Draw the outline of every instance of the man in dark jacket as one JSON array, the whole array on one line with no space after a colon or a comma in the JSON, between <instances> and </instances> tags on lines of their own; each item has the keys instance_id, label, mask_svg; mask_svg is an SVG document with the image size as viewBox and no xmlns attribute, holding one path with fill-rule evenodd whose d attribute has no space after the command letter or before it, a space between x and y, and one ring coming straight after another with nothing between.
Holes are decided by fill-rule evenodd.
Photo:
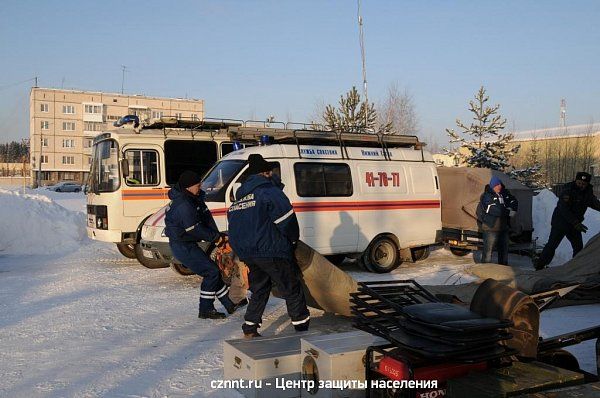
<instances>
[{"instance_id":1,"label":"man in dark jacket","mask_svg":"<svg viewBox=\"0 0 600 398\"><path fill-rule=\"evenodd\" d=\"M173 255L187 267L203 278L200 288L199 313L198 317L204 319L220 319L225 318L225 314L217 311L214 306L214 301L217 297L230 315L247 302L246 298L235 305L228 296L229 288L222 280L218 267L196 243L200 241L214 242L218 245L224 243L225 239L224 235L220 234L213 218L203 199L205 194L201 189L201 177L193 171L183 171L177 183L169 192L170 204L166 212L165 221L166 226L165 230Z\"/></svg>"},{"instance_id":2,"label":"man in dark jacket","mask_svg":"<svg viewBox=\"0 0 600 398\"><path fill-rule=\"evenodd\" d=\"M552 216L551 223L551 230L549 238L538 260L534 265L537 270L545 268L552 260L556 249L565 235L571 244L573 251L573 258L583 247L582 233L587 232L587 228L583 223L584 219L584 215L588 207L600 212L600 202L593 193L593 187L590 183L591 175L585 172L579 172L576 176L575 181L568 183L564 187Z\"/></svg>"},{"instance_id":3,"label":"man in dark jacket","mask_svg":"<svg viewBox=\"0 0 600 398\"><path fill-rule=\"evenodd\" d=\"M498 177L493 176L480 198L480 202L478 208L478 218L481 224L481 228L483 232L483 240L482 263L490 263L494 246L496 246L498 254L498 263L504 265L508 265L508 253L509 237L510 217L514 215L518 208L518 202L514 196L507 190Z\"/></svg>"},{"instance_id":4,"label":"man in dark jacket","mask_svg":"<svg viewBox=\"0 0 600 398\"><path fill-rule=\"evenodd\" d=\"M234 251L249 267L249 288L252 292L242 328L246 337L256 337L262 321L262 316L271 291L272 283L275 283L286 302L288 313L296 331L307 331L310 319L302 287L300 270L294 259L294 247L299 238L299 228L296 216L289 200L283 192L283 186L278 179L273 179L272 166L258 154L252 154L249 158L248 177L236 193L236 202L228 209L229 241Z\"/></svg>"}]
</instances>

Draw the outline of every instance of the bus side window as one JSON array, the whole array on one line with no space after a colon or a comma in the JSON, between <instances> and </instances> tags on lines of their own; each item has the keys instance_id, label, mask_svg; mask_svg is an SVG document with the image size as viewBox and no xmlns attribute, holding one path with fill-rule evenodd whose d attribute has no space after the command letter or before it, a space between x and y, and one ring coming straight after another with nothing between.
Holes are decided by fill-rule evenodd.
<instances>
[{"instance_id":1,"label":"bus side window","mask_svg":"<svg viewBox=\"0 0 600 398\"><path fill-rule=\"evenodd\" d=\"M140 185L145 186L153 186L159 184L159 176L158 153L153 150L127 150L124 155L128 161L129 167L129 173L125 183L130 186Z\"/></svg>"}]
</instances>

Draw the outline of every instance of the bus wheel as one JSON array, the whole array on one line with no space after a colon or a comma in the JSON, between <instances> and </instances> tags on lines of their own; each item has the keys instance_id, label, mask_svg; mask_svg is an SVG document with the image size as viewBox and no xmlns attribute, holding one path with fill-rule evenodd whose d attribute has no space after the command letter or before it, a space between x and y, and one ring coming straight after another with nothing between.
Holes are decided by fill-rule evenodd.
<instances>
[{"instance_id":1,"label":"bus wheel","mask_svg":"<svg viewBox=\"0 0 600 398\"><path fill-rule=\"evenodd\" d=\"M162 260L158 260L149 258L144 256L142 248L140 244L135 244L135 250L136 258L141 264L147 268L151 269L164 268L169 267L169 263Z\"/></svg>"},{"instance_id":2,"label":"bus wheel","mask_svg":"<svg viewBox=\"0 0 600 398\"><path fill-rule=\"evenodd\" d=\"M195 273L188 268L181 264L177 263L171 263L170 265L171 269L181 275L186 276L194 275Z\"/></svg>"},{"instance_id":3,"label":"bus wheel","mask_svg":"<svg viewBox=\"0 0 600 398\"><path fill-rule=\"evenodd\" d=\"M132 244L118 243L117 245L116 243L119 252L124 256L131 259L136 259L136 255L134 245Z\"/></svg>"},{"instance_id":4,"label":"bus wheel","mask_svg":"<svg viewBox=\"0 0 600 398\"><path fill-rule=\"evenodd\" d=\"M362 256L362 260L366 268L375 273L388 273L395 269L401 264L398 247L394 241L388 237L384 236L380 236L373 241L365 251Z\"/></svg>"},{"instance_id":5,"label":"bus wheel","mask_svg":"<svg viewBox=\"0 0 600 398\"><path fill-rule=\"evenodd\" d=\"M422 246L424 247L412 248L411 251L412 257L415 262L424 260L428 258L430 253L430 249L429 246Z\"/></svg>"},{"instance_id":6,"label":"bus wheel","mask_svg":"<svg viewBox=\"0 0 600 398\"><path fill-rule=\"evenodd\" d=\"M457 256L461 257L465 256L471 252L471 250L467 249L458 248L454 247L450 247L450 249L451 253Z\"/></svg>"}]
</instances>

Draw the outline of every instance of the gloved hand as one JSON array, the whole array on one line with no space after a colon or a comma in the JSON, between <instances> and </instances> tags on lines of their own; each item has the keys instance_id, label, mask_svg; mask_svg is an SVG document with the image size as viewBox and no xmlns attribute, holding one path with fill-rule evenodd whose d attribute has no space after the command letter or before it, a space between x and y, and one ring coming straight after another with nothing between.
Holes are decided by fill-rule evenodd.
<instances>
[{"instance_id":1,"label":"gloved hand","mask_svg":"<svg viewBox=\"0 0 600 398\"><path fill-rule=\"evenodd\" d=\"M579 224L575 224L574 227L575 230L584 233L586 233L588 229L589 228L582 223L577 223Z\"/></svg>"},{"instance_id":2,"label":"gloved hand","mask_svg":"<svg viewBox=\"0 0 600 398\"><path fill-rule=\"evenodd\" d=\"M225 245L228 241L228 236L225 234L220 232L219 237L215 243L217 247L219 247Z\"/></svg>"}]
</instances>

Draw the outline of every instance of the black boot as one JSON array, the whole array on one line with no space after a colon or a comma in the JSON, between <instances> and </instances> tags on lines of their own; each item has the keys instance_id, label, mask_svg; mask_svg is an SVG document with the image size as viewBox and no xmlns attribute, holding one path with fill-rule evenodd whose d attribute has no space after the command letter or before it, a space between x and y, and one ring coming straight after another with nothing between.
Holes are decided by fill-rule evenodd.
<instances>
[{"instance_id":1,"label":"black boot","mask_svg":"<svg viewBox=\"0 0 600 398\"><path fill-rule=\"evenodd\" d=\"M309 329L309 325L310 321L307 321L303 323L298 325L294 325L294 327L295 331L300 332L306 331Z\"/></svg>"},{"instance_id":2,"label":"black boot","mask_svg":"<svg viewBox=\"0 0 600 398\"><path fill-rule=\"evenodd\" d=\"M201 312L199 312L198 317L198 318L203 319L222 319L226 318L226 314L216 311L216 309L210 309L212 310Z\"/></svg>"},{"instance_id":3,"label":"black boot","mask_svg":"<svg viewBox=\"0 0 600 398\"><path fill-rule=\"evenodd\" d=\"M237 303L230 306L226 307L226 309L229 314L233 314L236 310L245 306L249 303L248 302L247 298L244 298Z\"/></svg>"},{"instance_id":4,"label":"black boot","mask_svg":"<svg viewBox=\"0 0 600 398\"><path fill-rule=\"evenodd\" d=\"M244 333L244 338L246 339L250 339L258 337L262 337L261 334L258 333L258 331L251 331L253 332Z\"/></svg>"}]
</instances>

